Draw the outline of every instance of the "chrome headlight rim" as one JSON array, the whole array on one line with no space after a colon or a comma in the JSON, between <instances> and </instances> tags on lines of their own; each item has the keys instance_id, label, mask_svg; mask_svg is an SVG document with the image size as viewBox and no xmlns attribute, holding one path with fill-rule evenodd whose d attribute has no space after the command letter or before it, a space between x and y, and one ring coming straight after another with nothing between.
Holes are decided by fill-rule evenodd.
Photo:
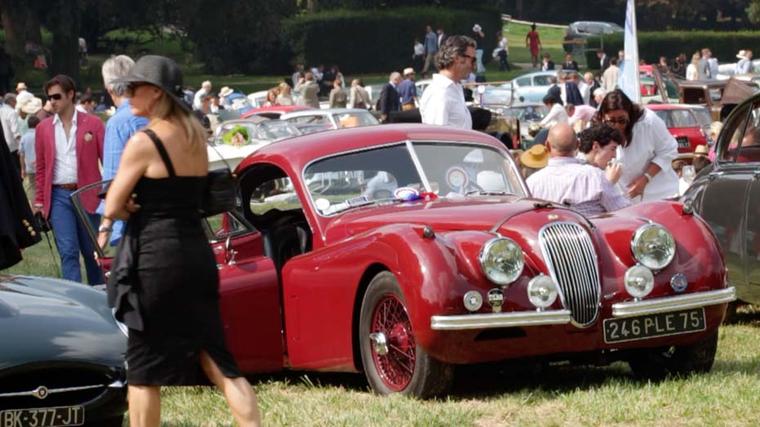
<instances>
[{"instance_id":1,"label":"chrome headlight rim","mask_svg":"<svg viewBox=\"0 0 760 427\"><path fill-rule=\"evenodd\" d=\"M494 283L501 286L506 286L515 282L522 274L525 265L523 252L521 247L514 240L507 237L497 236L487 241L483 246L478 257L481 269L487 278ZM491 252L496 244L501 242L505 242L517 248L518 257L515 261L519 263L519 267L515 269L512 273L505 278L499 278L489 274L489 270L486 265Z\"/></svg>"},{"instance_id":2,"label":"chrome headlight rim","mask_svg":"<svg viewBox=\"0 0 760 427\"><path fill-rule=\"evenodd\" d=\"M631 250L635 260L640 264L645 267L656 272L669 266L675 258L676 248L676 243L672 234L668 229L661 225L656 223L650 222L639 227L634 233L631 240ZM644 234L652 229L656 229L660 230L666 234L670 243L670 253L663 262L656 263L649 262L648 257L637 250L640 239L642 239Z\"/></svg>"}]
</instances>

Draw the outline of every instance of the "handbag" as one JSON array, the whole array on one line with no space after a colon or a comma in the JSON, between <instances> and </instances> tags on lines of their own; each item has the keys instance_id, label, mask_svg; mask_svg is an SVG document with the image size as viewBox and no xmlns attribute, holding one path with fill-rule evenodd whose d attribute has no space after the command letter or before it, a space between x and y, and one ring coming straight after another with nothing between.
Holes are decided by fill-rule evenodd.
<instances>
[{"instance_id":1,"label":"handbag","mask_svg":"<svg viewBox=\"0 0 760 427\"><path fill-rule=\"evenodd\" d=\"M234 180L234 176L229 165L214 146L209 143L209 145L225 163L227 167L212 170L208 172L207 179L207 185L204 191L200 210L203 216L211 216L235 209L237 205L237 193Z\"/></svg>"}]
</instances>

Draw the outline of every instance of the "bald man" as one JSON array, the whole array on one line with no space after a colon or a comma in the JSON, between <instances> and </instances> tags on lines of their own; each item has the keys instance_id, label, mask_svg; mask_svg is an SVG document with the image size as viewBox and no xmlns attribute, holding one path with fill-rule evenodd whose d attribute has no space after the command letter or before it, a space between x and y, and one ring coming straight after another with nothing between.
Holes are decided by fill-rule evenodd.
<instances>
[{"instance_id":1,"label":"bald man","mask_svg":"<svg viewBox=\"0 0 760 427\"><path fill-rule=\"evenodd\" d=\"M547 166L531 175L526 181L533 197L559 203L571 208L586 216L602 214L629 206L631 202L606 178L603 169L590 165L575 157L578 144L577 136L569 125L560 123L550 129L546 143L550 153L550 158Z\"/></svg>"}]
</instances>

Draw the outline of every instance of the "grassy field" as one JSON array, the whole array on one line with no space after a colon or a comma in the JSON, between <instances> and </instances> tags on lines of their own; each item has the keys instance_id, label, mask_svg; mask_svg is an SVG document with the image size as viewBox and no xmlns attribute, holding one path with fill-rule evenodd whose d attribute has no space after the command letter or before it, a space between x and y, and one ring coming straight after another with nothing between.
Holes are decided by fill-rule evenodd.
<instances>
[{"instance_id":1,"label":"grassy field","mask_svg":"<svg viewBox=\"0 0 760 427\"><path fill-rule=\"evenodd\" d=\"M619 363L606 367L554 365L538 369L528 369L524 366L488 366L459 369L453 393L444 400L422 401L398 396L381 397L371 394L361 374L293 373L250 377L258 395L266 426L517 426L532 425L551 426L620 425L669 426L758 425L754 409L760 407L760 312L750 307L739 310L739 324L722 327L716 363L711 373L687 378L676 378L656 383L640 382L632 379L627 364ZM232 426L232 420L220 393L209 387L164 388L162 416L164 426ZM25 251L23 262L1 273L57 275L57 268L45 241Z\"/></svg>"}]
</instances>

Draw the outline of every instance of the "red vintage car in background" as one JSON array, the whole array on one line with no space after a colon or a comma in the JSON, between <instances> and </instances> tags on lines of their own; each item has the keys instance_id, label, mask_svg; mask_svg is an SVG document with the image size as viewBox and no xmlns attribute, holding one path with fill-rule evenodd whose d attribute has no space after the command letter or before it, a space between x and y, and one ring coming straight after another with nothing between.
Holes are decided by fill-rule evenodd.
<instances>
[{"instance_id":1,"label":"red vintage car in background","mask_svg":"<svg viewBox=\"0 0 760 427\"><path fill-rule=\"evenodd\" d=\"M706 124L704 117L706 114L709 120L709 112L704 106L689 106L677 104L649 104L645 106L656 113L665 123L669 131L678 142L678 153L693 153L698 145L708 145L709 121Z\"/></svg>"},{"instance_id":2,"label":"red vintage car in background","mask_svg":"<svg viewBox=\"0 0 760 427\"><path fill-rule=\"evenodd\" d=\"M405 124L337 130L302 136L264 146L237 166L241 209L207 219L210 242L217 257L226 340L242 370L249 373L278 371L283 369L352 372L364 372L372 389L380 394L401 393L424 397L444 394L452 383L454 366L529 357L604 363L627 360L636 376L649 377L709 371L714 360L720 324L735 289L726 286L726 271L716 240L703 221L672 201L636 205L612 214L588 218L567 207L532 198L503 143L483 133L423 125Z\"/></svg>"}]
</instances>

